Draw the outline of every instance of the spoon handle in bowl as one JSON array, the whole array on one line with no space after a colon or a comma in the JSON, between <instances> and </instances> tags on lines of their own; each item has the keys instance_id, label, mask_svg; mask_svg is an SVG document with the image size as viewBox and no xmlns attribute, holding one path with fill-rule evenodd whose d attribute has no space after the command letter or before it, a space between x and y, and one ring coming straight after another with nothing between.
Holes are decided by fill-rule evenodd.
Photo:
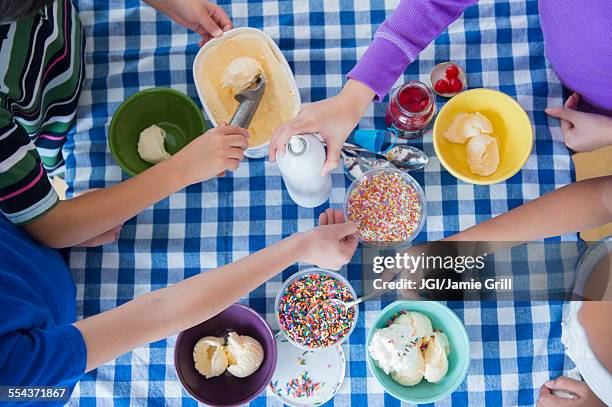
<instances>
[{"instance_id":1,"label":"spoon handle in bowl","mask_svg":"<svg viewBox=\"0 0 612 407\"><path fill-rule=\"evenodd\" d=\"M384 288L386 289L376 290L368 294L363 296L352 302L348 303L349 306L354 306L359 304L365 301L383 294L386 292L391 290L391 288Z\"/></svg>"}]
</instances>

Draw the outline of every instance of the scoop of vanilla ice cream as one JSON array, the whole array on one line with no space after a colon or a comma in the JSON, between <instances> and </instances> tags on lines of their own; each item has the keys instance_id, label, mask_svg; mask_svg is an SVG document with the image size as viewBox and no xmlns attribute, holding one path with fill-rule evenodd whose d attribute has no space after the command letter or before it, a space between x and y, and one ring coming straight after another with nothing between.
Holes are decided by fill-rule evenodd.
<instances>
[{"instance_id":1,"label":"scoop of vanilla ice cream","mask_svg":"<svg viewBox=\"0 0 612 407\"><path fill-rule=\"evenodd\" d=\"M464 134L463 127L464 129L464 124L470 117L470 113L461 113L456 115L451 123L451 124L444 134L445 138L454 143L463 144L467 141L467 137Z\"/></svg>"},{"instance_id":2,"label":"scoop of vanilla ice cream","mask_svg":"<svg viewBox=\"0 0 612 407\"><path fill-rule=\"evenodd\" d=\"M233 92L238 93L248 88L254 81L258 75L264 73L261 65L258 61L250 57L244 56L235 59L226 67L222 75L222 85L227 88L231 89Z\"/></svg>"},{"instance_id":3,"label":"scoop of vanilla ice cream","mask_svg":"<svg viewBox=\"0 0 612 407\"><path fill-rule=\"evenodd\" d=\"M419 383L423 379L425 370L425 362L422 353L418 347L410 350L404 359L404 364L398 367L398 369L391 373L391 376L395 381L404 386L413 386Z\"/></svg>"},{"instance_id":4,"label":"scoop of vanilla ice cream","mask_svg":"<svg viewBox=\"0 0 612 407\"><path fill-rule=\"evenodd\" d=\"M239 335L234 332L230 332L227 341L227 349L230 363L227 368L228 372L237 377L242 378L249 376L258 370L264 358L264 350L260 343L255 339L249 336L243 335Z\"/></svg>"},{"instance_id":5,"label":"scoop of vanilla ice cream","mask_svg":"<svg viewBox=\"0 0 612 407\"><path fill-rule=\"evenodd\" d=\"M369 346L369 352L371 357L376 361L378 365L386 374L390 374L399 370L408 369L419 369L418 356L413 355L413 353L420 353L420 344L405 326L397 324L393 324L388 327L379 329L375 332Z\"/></svg>"},{"instance_id":6,"label":"scoop of vanilla ice cream","mask_svg":"<svg viewBox=\"0 0 612 407\"><path fill-rule=\"evenodd\" d=\"M143 160L152 164L156 164L172 156L165 150L164 143L166 135L165 131L157 125L153 125L141 131L138 144L138 154Z\"/></svg>"},{"instance_id":7,"label":"scoop of vanilla ice cream","mask_svg":"<svg viewBox=\"0 0 612 407\"><path fill-rule=\"evenodd\" d=\"M433 335L431 336L426 348L423 352L424 360L424 378L428 381L434 383L440 382L446 375L448 371L448 355L450 352L450 346L447 335L440 331L434 331Z\"/></svg>"},{"instance_id":8,"label":"scoop of vanilla ice cream","mask_svg":"<svg viewBox=\"0 0 612 407\"><path fill-rule=\"evenodd\" d=\"M486 116L478 112L473 113L461 113L456 115L444 135L448 140L454 143L464 144L471 138L483 134L487 134L489 135L493 133L493 124Z\"/></svg>"},{"instance_id":9,"label":"scoop of vanilla ice cream","mask_svg":"<svg viewBox=\"0 0 612 407\"><path fill-rule=\"evenodd\" d=\"M500 161L497 139L493 137L483 134L470 138L467 144L467 162L471 172L479 175L486 176L493 174L498 168Z\"/></svg>"},{"instance_id":10,"label":"scoop of vanilla ice cream","mask_svg":"<svg viewBox=\"0 0 612 407\"><path fill-rule=\"evenodd\" d=\"M491 121L485 116L478 112L470 113L468 118L463 122L463 136L468 139L482 134L486 134L491 135L493 132L493 125Z\"/></svg>"},{"instance_id":11,"label":"scoop of vanilla ice cream","mask_svg":"<svg viewBox=\"0 0 612 407\"><path fill-rule=\"evenodd\" d=\"M228 359L224 345L224 339L222 338L207 336L199 340L194 347L193 356L196 370L207 379L221 375L225 371L228 366Z\"/></svg>"},{"instance_id":12,"label":"scoop of vanilla ice cream","mask_svg":"<svg viewBox=\"0 0 612 407\"><path fill-rule=\"evenodd\" d=\"M413 311L401 313L393 322L393 325L401 325L409 328L409 335L415 338L423 340L425 338L429 338L433 334L433 330L431 322L428 317L421 313Z\"/></svg>"}]
</instances>

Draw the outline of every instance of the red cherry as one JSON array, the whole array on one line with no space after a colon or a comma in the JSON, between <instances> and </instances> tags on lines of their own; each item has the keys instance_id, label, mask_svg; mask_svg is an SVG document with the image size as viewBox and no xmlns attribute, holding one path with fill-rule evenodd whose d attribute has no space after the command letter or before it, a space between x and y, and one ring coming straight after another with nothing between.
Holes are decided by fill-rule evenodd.
<instances>
[{"instance_id":1,"label":"red cherry","mask_svg":"<svg viewBox=\"0 0 612 407\"><path fill-rule=\"evenodd\" d=\"M419 106L419 102L417 101L413 101L407 105L407 109L409 112L416 113L420 112L421 110Z\"/></svg>"},{"instance_id":2,"label":"red cherry","mask_svg":"<svg viewBox=\"0 0 612 407\"><path fill-rule=\"evenodd\" d=\"M421 111L425 110L428 106L430 101L429 98L425 98L420 101L419 106L420 111Z\"/></svg>"},{"instance_id":3,"label":"red cherry","mask_svg":"<svg viewBox=\"0 0 612 407\"><path fill-rule=\"evenodd\" d=\"M454 78L449 81L449 89L450 93L456 93L461 91L463 87L463 85L460 80L456 79L458 78Z\"/></svg>"},{"instance_id":4,"label":"red cherry","mask_svg":"<svg viewBox=\"0 0 612 407\"><path fill-rule=\"evenodd\" d=\"M426 93L422 89L415 87L410 87L403 90L398 96L399 104L404 108L412 112L416 112L420 111L418 106L420 102L423 98L427 97Z\"/></svg>"},{"instance_id":5,"label":"red cherry","mask_svg":"<svg viewBox=\"0 0 612 407\"><path fill-rule=\"evenodd\" d=\"M451 64L445 71L445 75L447 79L449 79L458 78L459 74L459 70L457 66L453 64Z\"/></svg>"},{"instance_id":6,"label":"red cherry","mask_svg":"<svg viewBox=\"0 0 612 407\"><path fill-rule=\"evenodd\" d=\"M399 104L402 106L406 106L410 103L410 99L408 96L407 92L403 91L405 92L401 92L398 97L399 101Z\"/></svg>"},{"instance_id":7,"label":"red cherry","mask_svg":"<svg viewBox=\"0 0 612 407\"><path fill-rule=\"evenodd\" d=\"M449 83L448 81L444 79L440 79L435 83L434 87L435 91L441 94L444 94L449 93Z\"/></svg>"},{"instance_id":8,"label":"red cherry","mask_svg":"<svg viewBox=\"0 0 612 407\"><path fill-rule=\"evenodd\" d=\"M414 87L410 87L405 90L406 95L409 99L414 101L418 101L423 98L424 94L422 90L420 88Z\"/></svg>"}]
</instances>

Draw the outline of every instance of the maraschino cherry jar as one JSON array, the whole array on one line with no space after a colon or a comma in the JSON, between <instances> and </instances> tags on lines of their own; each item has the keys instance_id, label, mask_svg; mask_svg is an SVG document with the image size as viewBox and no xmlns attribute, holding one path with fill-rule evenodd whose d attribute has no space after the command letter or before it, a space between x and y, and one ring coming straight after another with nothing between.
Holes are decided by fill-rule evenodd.
<instances>
[{"instance_id":1,"label":"maraschino cherry jar","mask_svg":"<svg viewBox=\"0 0 612 407\"><path fill-rule=\"evenodd\" d=\"M420 137L424 129L428 127L436 112L435 95L432 89L428 86L420 81L412 80L397 88L392 92L386 113L386 125L397 130L400 137L408 139Z\"/></svg>"}]
</instances>

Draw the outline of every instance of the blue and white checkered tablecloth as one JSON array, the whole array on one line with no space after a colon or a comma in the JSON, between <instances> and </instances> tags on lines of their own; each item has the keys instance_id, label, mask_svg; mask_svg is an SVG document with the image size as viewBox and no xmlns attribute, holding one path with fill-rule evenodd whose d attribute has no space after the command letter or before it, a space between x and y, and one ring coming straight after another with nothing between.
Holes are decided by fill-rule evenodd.
<instances>
[{"instance_id":1,"label":"blue and white checkered tablecloth","mask_svg":"<svg viewBox=\"0 0 612 407\"><path fill-rule=\"evenodd\" d=\"M247 160L232 174L184 189L146 210L124 225L119 242L99 248L71 250L69 263L76 279L79 317L87 317L112 308L152 290L165 287L203 271L236 260L290 234L311 228L323 207L308 210L294 205L283 186L277 167L265 160ZM442 169L434 154L430 133L417 143L433 158L425 170L411 173L423 187L428 201L428 220L419 240L434 240L466 228L573 181L570 156L562 141L559 127L544 116L544 107L562 103L562 87L545 59L536 0L482 1L440 36L406 71L406 77L427 80L430 69L438 62L454 60L466 67L471 87L493 87L516 97L535 125L534 150L523 170L506 182L488 187L464 184ZM172 87L197 99L191 73L198 38L138 0L76 0L87 33L86 80L80 102L76 129L65 148L69 194L112 185L128 177L112 159L106 137L112 114L122 101L138 90L154 86ZM540 384L561 374L566 363L560 341L562 303L476 303L449 304L464 322L471 340L472 361L467 378L453 395L436 404L462 406L534 405ZM255 1L221 1L236 25L262 28L278 43L293 69L304 101L318 100L338 93L346 74L365 50L376 28L398 1L371 0ZM135 350L86 375L77 386L70 403L88 405L196 405L180 385L173 364L174 337ZM367 330L383 305L380 301L369 301L362 308L358 325L345 348L348 374L333 405L396 405L400 402L386 394L366 368L364 344ZM257 289L243 300L274 324L273 301L282 280L298 269L295 265ZM329 206L341 207L348 182L339 169L333 173L333 190ZM384 125L384 104L370 107L361 124L366 128ZM343 271L360 290L360 268L356 259ZM268 392L255 400L254 405L279 404Z\"/></svg>"}]
</instances>

